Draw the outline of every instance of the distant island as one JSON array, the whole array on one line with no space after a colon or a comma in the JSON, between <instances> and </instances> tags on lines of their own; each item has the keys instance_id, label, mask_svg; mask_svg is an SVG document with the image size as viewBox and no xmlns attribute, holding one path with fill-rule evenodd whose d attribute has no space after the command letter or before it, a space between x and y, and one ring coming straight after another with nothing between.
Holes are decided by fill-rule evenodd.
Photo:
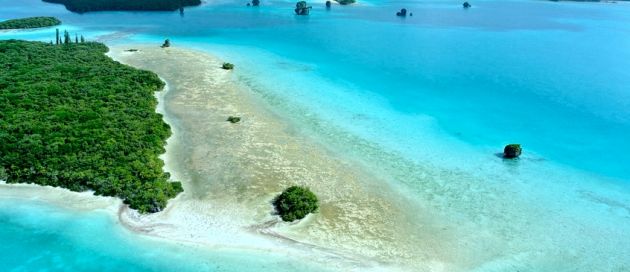
<instances>
[{"instance_id":1,"label":"distant island","mask_svg":"<svg viewBox=\"0 0 630 272\"><path fill-rule=\"evenodd\" d=\"M201 0L43 0L44 2L64 4L67 10L74 12L81 13L96 11L173 11L188 6L195 6L201 4Z\"/></svg>"},{"instance_id":2,"label":"distant island","mask_svg":"<svg viewBox=\"0 0 630 272\"><path fill-rule=\"evenodd\" d=\"M153 93L162 89L165 85L154 73L133 68L119 63L104 55L108 50L105 44L73 41L66 31L60 44L11 40L0 41L0 141L0 179L10 183L32 183L66 188L75 191L93 190L96 195L117 196L132 208L144 212L158 212L166 206L168 200L184 190L179 182L169 182L169 174L162 171L164 163L158 156L164 153L166 140L170 135L170 128L156 111L157 101Z\"/></svg>"},{"instance_id":3,"label":"distant island","mask_svg":"<svg viewBox=\"0 0 630 272\"><path fill-rule=\"evenodd\" d=\"M341 5L347 5L352 4L356 2L356 0L335 0Z\"/></svg>"},{"instance_id":4,"label":"distant island","mask_svg":"<svg viewBox=\"0 0 630 272\"><path fill-rule=\"evenodd\" d=\"M62 24L60 20L54 17L30 17L28 18L13 19L0 22L0 29L28 29L33 28L48 27Z\"/></svg>"}]
</instances>

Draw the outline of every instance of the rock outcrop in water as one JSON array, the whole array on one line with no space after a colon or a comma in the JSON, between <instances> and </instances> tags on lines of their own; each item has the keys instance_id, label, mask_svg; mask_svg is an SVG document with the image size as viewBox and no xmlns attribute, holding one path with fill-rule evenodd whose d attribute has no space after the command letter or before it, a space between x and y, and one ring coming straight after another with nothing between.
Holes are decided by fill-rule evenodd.
<instances>
[{"instance_id":1,"label":"rock outcrop in water","mask_svg":"<svg viewBox=\"0 0 630 272\"><path fill-rule=\"evenodd\" d=\"M333 3L329 0L330 1L326 1L325 6L326 4L326 8L330 9L332 4Z\"/></svg>"},{"instance_id":2,"label":"rock outcrop in water","mask_svg":"<svg viewBox=\"0 0 630 272\"><path fill-rule=\"evenodd\" d=\"M308 15L312 7L307 5L306 1L300 1L296 3L295 13L298 15Z\"/></svg>"},{"instance_id":3,"label":"rock outcrop in water","mask_svg":"<svg viewBox=\"0 0 630 272\"><path fill-rule=\"evenodd\" d=\"M466 9L471 7L471 4L468 2L464 2L463 5L464 9L465 7Z\"/></svg>"},{"instance_id":4,"label":"rock outcrop in water","mask_svg":"<svg viewBox=\"0 0 630 272\"><path fill-rule=\"evenodd\" d=\"M521 148L520 144L509 144L505 146L504 151L503 157L509 159L511 159L516 158L520 156L522 152L522 148Z\"/></svg>"},{"instance_id":5,"label":"rock outcrop in water","mask_svg":"<svg viewBox=\"0 0 630 272\"><path fill-rule=\"evenodd\" d=\"M259 6L260 4L260 0L252 0L251 4L253 5L251 6Z\"/></svg>"},{"instance_id":6,"label":"rock outcrop in water","mask_svg":"<svg viewBox=\"0 0 630 272\"><path fill-rule=\"evenodd\" d=\"M402 8L398 13L397 11L396 15L402 17L406 17L407 13L407 10L404 8Z\"/></svg>"}]
</instances>

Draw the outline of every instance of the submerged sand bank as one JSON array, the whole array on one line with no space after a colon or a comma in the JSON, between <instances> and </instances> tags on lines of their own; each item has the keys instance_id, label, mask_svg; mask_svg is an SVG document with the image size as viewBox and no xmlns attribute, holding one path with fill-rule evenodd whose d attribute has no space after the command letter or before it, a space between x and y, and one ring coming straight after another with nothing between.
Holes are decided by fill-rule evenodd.
<instances>
[{"instance_id":1,"label":"submerged sand bank","mask_svg":"<svg viewBox=\"0 0 630 272\"><path fill-rule=\"evenodd\" d=\"M173 136L168 140L167 151L163 158L166 163L165 170L172 173L173 179L181 181L186 191L170 202L165 210L157 214L141 215L123 205L121 199L95 196L91 192L78 193L59 188L20 184L0 184L0 198L36 199L66 208L84 211L98 210L107 212L124 226L132 231L177 242L183 242L213 250L233 249L285 255L329 269L340 270L391 269L405 267L412 264L416 253L413 249L413 239L404 223L408 221L399 204L387 200L388 189L352 165L330 155L323 148L292 133L291 128L263 107L243 89L238 88L231 76L231 72L220 69L221 61L203 53L174 48L162 49L156 47L134 46L139 52L126 52L127 47L112 47L109 55L119 61L158 73L167 83L165 90L156 94L159 101L158 110L173 129ZM295 224L284 223L272 212L271 199L285 188L295 184L309 186L321 199L321 211ZM225 121L231 115L243 116L243 121L237 125Z\"/></svg>"},{"instance_id":2,"label":"submerged sand bank","mask_svg":"<svg viewBox=\"0 0 630 272\"><path fill-rule=\"evenodd\" d=\"M220 70L221 61L203 53L176 48L162 49L151 46L134 53L125 53L116 48L111 52L118 60L159 73L170 85L162 104L166 119L176 131L169 143L165 160L174 177L184 182L186 191L163 216L167 220L171 211L174 225L187 220L198 229L193 235L212 229L226 233L227 240L218 241L216 235L198 236L205 240L228 245L253 245L250 239L260 239L275 250L282 248L294 254L303 254L340 270L373 268L385 265L400 266L410 270L453 271L523 269L555 270L573 266L596 268L623 257L627 248L611 239L628 236L619 226L628 220L582 196L582 190L608 199L606 190L589 187L587 183L577 183L582 176L570 177L566 172L525 161L518 169L498 160L490 160L479 173L411 162L370 142L339 130L323 121L312 121L309 112L277 110L277 105L269 105L280 99L269 92L239 87L232 74L239 72ZM297 224L281 223L273 214L269 201L284 188L295 183L308 186L322 199L321 211ZM572 180L567 183L547 184L543 175L561 175ZM412 195L394 191L386 184L401 184L414 189ZM225 119L232 114L243 117L242 124L229 124ZM591 222L591 218L607 219L617 224ZM579 259L576 265L566 265L560 260ZM317 124L316 129L302 129L299 125L310 126ZM562 231L554 231L554 226L563 226ZM619 267L615 261L607 267ZM282 114L307 115L287 117ZM404 199L405 194L417 199ZM496 167L506 171L490 171ZM559 200L558 195L568 196Z\"/></svg>"},{"instance_id":3,"label":"submerged sand bank","mask_svg":"<svg viewBox=\"0 0 630 272\"><path fill-rule=\"evenodd\" d=\"M174 178L183 182L185 192L172 202L164 212L144 217L128 216L122 219L138 225L160 223L171 226L172 234L187 240L234 246L262 246L280 247L289 250L320 251L322 261L331 258L338 259L340 267L405 266L416 265L427 256L416 250L422 229L414 225L406 212L407 207L381 182L351 163L334 156L324 148L293 132L291 127L264 107L262 102L235 83L230 71L220 69L222 61L203 53L176 48L163 49L151 46L113 47L109 55L121 62L158 73L168 84L168 90L161 98L160 110L175 133L168 143L165 158L167 170L172 173ZM271 199L285 188L295 184L308 186L321 198L321 211L296 224L282 223L272 212ZM244 120L236 125L225 121L232 115L241 116ZM169 230L160 230L153 234L164 236ZM141 49L136 52L123 51L131 47Z\"/></svg>"},{"instance_id":4,"label":"submerged sand bank","mask_svg":"<svg viewBox=\"0 0 630 272\"><path fill-rule=\"evenodd\" d=\"M131 47L112 47L109 55L118 61L158 73L167 83L165 90L156 94L159 101L158 110L173 129L173 136L168 140L167 151L163 158L166 163L165 170L172 173L173 179L181 181L186 191L170 202L165 210L157 214L141 215L129 209L117 198L93 196L90 192L78 193L63 189L30 185L1 185L0 197L37 199L67 208L86 211L103 210L117 218L121 224L133 231L178 242L184 242L217 250L224 248L250 250L283 254L318 264L326 268L338 270L392 269L414 266L422 255L414 249L419 237L405 212L405 208L384 184L350 163L337 158L322 147L292 132L292 128L265 108L262 103L235 84L231 72L220 69L222 62L204 53L174 48L163 49L151 46L132 46L139 49L136 53L123 50ZM285 223L273 214L271 199L285 188L296 184L308 186L320 197L321 210L298 223ZM225 121L231 115L243 116L243 121L237 125Z\"/></svg>"}]
</instances>

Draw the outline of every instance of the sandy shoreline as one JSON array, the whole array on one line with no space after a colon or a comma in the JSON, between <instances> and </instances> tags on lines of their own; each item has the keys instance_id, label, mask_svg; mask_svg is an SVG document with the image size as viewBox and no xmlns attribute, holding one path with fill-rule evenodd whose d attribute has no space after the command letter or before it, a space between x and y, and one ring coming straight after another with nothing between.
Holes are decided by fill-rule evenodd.
<instances>
[{"instance_id":1,"label":"sandy shoreline","mask_svg":"<svg viewBox=\"0 0 630 272\"><path fill-rule=\"evenodd\" d=\"M159 102L157 110L171 126L174 135L167 140L166 153L162 157L173 180L181 181L185 190L159 214L141 215L124 207L119 199L72 192L64 189L23 184L13 185L0 184L0 198L36 199L78 211L104 211L130 231L167 242L181 243L215 252L232 251L258 253L264 256L280 255L319 267L336 271L410 271L531 270L539 266L561 271L568 259L578 267L593 270L624 258L627 248L619 237L628 237L623 227L628 222L626 196L605 187L594 189L582 184L581 175L572 176L528 161L517 168L499 161L483 166L503 169L496 176L480 177L464 171L413 164L351 134L343 134L332 126L320 125L312 130L302 130L282 115L302 116L300 111L284 111L268 103L271 93L255 92L240 85L234 74L239 72L238 62L234 72L220 69L222 61L205 53L176 47L164 49L154 45L125 45L112 47L109 55L120 62L155 72L167 83L166 90L155 94ZM321 199L321 210L296 224L283 223L272 212L271 199L284 188L296 184L309 186ZM568 183L549 184L528 172L541 172L542 176L561 175ZM389 181L380 180L389 175L398 183L417 189L411 194L400 193ZM230 124L225 118L232 115L244 117L242 123ZM602 222L596 222L581 212L589 212ZM550 232L550 226L562 226L562 231ZM315 138L324 134L330 138L319 142ZM138 48L138 52L125 52L130 48ZM328 143L339 150L327 150ZM405 195L413 195L416 199L406 199ZM611 245L606 248L597 248L601 244ZM300 122L307 125L315 122Z\"/></svg>"},{"instance_id":2,"label":"sandy shoreline","mask_svg":"<svg viewBox=\"0 0 630 272\"><path fill-rule=\"evenodd\" d=\"M330 155L325 149L295 134L280 118L264 108L263 103L235 84L231 72L220 69L222 61L204 53L177 48L162 49L152 46L133 46L138 52L125 52L123 47L113 47L110 55L119 61L158 73L168 83L169 91L162 94L161 109L174 134L168 143L165 157L166 170L172 173L174 178L182 181L186 191L166 211L157 216L173 225L186 222L181 228L198 228L188 234L204 241L221 244L247 246L271 243L273 248L290 246L291 250L322 250L321 262L327 263L330 257L337 259L341 269L375 267L382 265L409 265L418 260L414 248L416 241L405 228L408 221L394 197L388 197L392 192L380 182L354 166ZM306 185L317 193L322 201L320 212L297 224L282 223L272 214L271 199L283 189L294 184ZM223 239L199 235L213 228L223 233ZM224 120L231 115L243 116L243 121L235 126ZM262 237L264 241L253 241Z\"/></svg>"},{"instance_id":3,"label":"sandy shoreline","mask_svg":"<svg viewBox=\"0 0 630 272\"><path fill-rule=\"evenodd\" d=\"M119 199L94 196L90 193L75 193L64 189L25 185L1 185L0 197L35 197L67 208L88 210L101 209L115 217L123 226L135 232L172 241L187 243L212 249L227 248L271 252L303 257L322 267L337 270L407 270L403 267L428 268L425 264L418 266L422 256L414 248L419 236L405 223L409 221L402 203L391 202L393 192L377 180L351 164L333 156L323 148L293 133L289 127L233 82L232 72L219 69L222 61L204 53L177 48L162 49L152 46L126 45L113 47L108 55L118 61L140 68L156 72L168 84L164 91L156 93L159 104L157 110L171 126L174 135L167 141L166 152L162 157L165 162L165 171L170 172L174 180L182 181L185 192L169 202L165 210L157 214L141 215L123 205ZM320 213L311 215L297 224L284 223L272 214L271 199L284 188L294 184L309 186L321 199ZM229 114L243 116L243 122L234 125L224 121ZM125 52L130 48L138 48L139 52Z\"/></svg>"}]
</instances>

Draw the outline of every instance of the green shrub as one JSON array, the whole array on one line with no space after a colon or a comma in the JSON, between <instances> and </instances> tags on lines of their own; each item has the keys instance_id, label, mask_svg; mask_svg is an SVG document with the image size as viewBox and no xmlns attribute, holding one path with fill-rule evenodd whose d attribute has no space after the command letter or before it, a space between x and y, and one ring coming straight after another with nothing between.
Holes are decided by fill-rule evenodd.
<instances>
[{"instance_id":1,"label":"green shrub","mask_svg":"<svg viewBox=\"0 0 630 272\"><path fill-rule=\"evenodd\" d=\"M239 117L233 116L229 116L231 117L228 117L227 121L232 123L234 123L232 124L237 123L241 121L241 118Z\"/></svg>"},{"instance_id":2,"label":"green shrub","mask_svg":"<svg viewBox=\"0 0 630 272\"><path fill-rule=\"evenodd\" d=\"M300 1L296 3L295 13L298 15L309 15L310 10L312 7L308 5L306 1Z\"/></svg>"},{"instance_id":3,"label":"green shrub","mask_svg":"<svg viewBox=\"0 0 630 272\"><path fill-rule=\"evenodd\" d=\"M161 46L162 48L166 48L171 46L170 40L168 39L167 38Z\"/></svg>"},{"instance_id":4,"label":"green shrub","mask_svg":"<svg viewBox=\"0 0 630 272\"><path fill-rule=\"evenodd\" d=\"M283 191L279 196L274 199L273 204L278 214L281 216L282 220L289 222L303 218L308 214L314 212L318 209L318 200L315 194L307 188L296 186L292 186Z\"/></svg>"},{"instance_id":5,"label":"green shrub","mask_svg":"<svg viewBox=\"0 0 630 272\"><path fill-rule=\"evenodd\" d=\"M4 167L0 166L0 181L7 181L5 180L9 177L8 176Z\"/></svg>"},{"instance_id":6,"label":"green shrub","mask_svg":"<svg viewBox=\"0 0 630 272\"><path fill-rule=\"evenodd\" d=\"M233 68L235 67L234 64L225 62L222 65L222 69L229 70L235 69Z\"/></svg>"},{"instance_id":7,"label":"green shrub","mask_svg":"<svg viewBox=\"0 0 630 272\"><path fill-rule=\"evenodd\" d=\"M509 144L505 146L504 151L504 158L508 158L510 159L519 157L521 155L522 149L520 144Z\"/></svg>"}]
</instances>

